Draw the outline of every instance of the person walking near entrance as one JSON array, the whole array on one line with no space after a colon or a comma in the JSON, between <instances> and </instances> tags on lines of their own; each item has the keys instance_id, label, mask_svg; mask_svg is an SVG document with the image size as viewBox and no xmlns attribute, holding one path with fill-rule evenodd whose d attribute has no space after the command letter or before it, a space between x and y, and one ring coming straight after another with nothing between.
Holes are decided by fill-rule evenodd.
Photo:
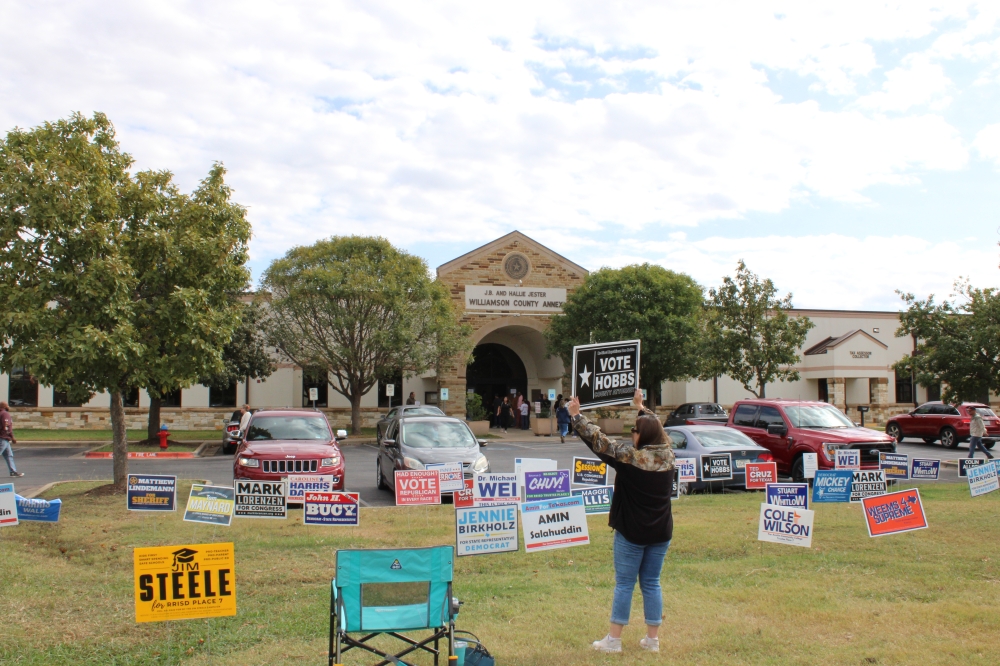
<instances>
[{"instance_id":1,"label":"person walking near entrance","mask_svg":"<svg viewBox=\"0 0 1000 666\"><path fill-rule=\"evenodd\" d=\"M15 477L22 477L24 474L16 470L12 448L12 444L16 444L16 440L13 435L13 424L8 405L6 402L0 402L0 455L2 455L9 469L10 476Z\"/></svg>"},{"instance_id":2,"label":"person walking near entrance","mask_svg":"<svg viewBox=\"0 0 1000 666\"><path fill-rule=\"evenodd\" d=\"M512 420L512 406L510 402L509 397L505 396L498 409L497 416L503 433L507 434L507 428L510 427Z\"/></svg>"},{"instance_id":3,"label":"person walking near entrance","mask_svg":"<svg viewBox=\"0 0 1000 666\"><path fill-rule=\"evenodd\" d=\"M568 432L570 426L571 418L568 410L561 394L560 394L556 402L556 413L557 424L561 442L565 444L565 438Z\"/></svg>"},{"instance_id":4,"label":"person walking near entrance","mask_svg":"<svg viewBox=\"0 0 1000 666\"><path fill-rule=\"evenodd\" d=\"M992 459L993 457L983 444L982 439L986 433L985 425L982 416L979 412L976 407L967 407L971 417L970 427L969 458L974 458L978 448L981 448L987 459Z\"/></svg>"},{"instance_id":5,"label":"person walking near entrance","mask_svg":"<svg viewBox=\"0 0 1000 666\"><path fill-rule=\"evenodd\" d=\"M614 589L609 632L606 637L592 644L593 649L607 653L622 653L621 632L629 620L633 592L637 577L641 588L647 633L638 643L643 650L659 652L658 629L662 622L662 592L660 584L661 569L672 538L673 526L670 497L675 465L674 453L666 438L664 429L655 415L643 407L641 390L636 390L633 400L639 411L630 442L618 442L610 439L580 413L579 399L575 396L567 406L574 430L597 456L617 471L608 524L615 530L613 553L616 585Z\"/></svg>"},{"instance_id":6,"label":"person walking near entrance","mask_svg":"<svg viewBox=\"0 0 1000 666\"><path fill-rule=\"evenodd\" d=\"M529 430L529 405L526 400L522 400L520 406L520 410L521 430Z\"/></svg>"},{"instance_id":7,"label":"person walking near entrance","mask_svg":"<svg viewBox=\"0 0 1000 666\"><path fill-rule=\"evenodd\" d=\"M520 428L521 414L521 405L523 401L523 397L520 393L516 393L516 400L513 405L513 424L515 428Z\"/></svg>"},{"instance_id":8,"label":"person walking near entrance","mask_svg":"<svg viewBox=\"0 0 1000 666\"><path fill-rule=\"evenodd\" d=\"M408 405L415 405L416 401L415 397L415 393L411 391L408 398L407 399L405 404Z\"/></svg>"},{"instance_id":9,"label":"person walking near entrance","mask_svg":"<svg viewBox=\"0 0 1000 666\"><path fill-rule=\"evenodd\" d=\"M492 427L501 428L500 412L500 408L503 402L503 400L499 394L496 394L493 403L491 415Z\"/></svg>"}]
</instances>

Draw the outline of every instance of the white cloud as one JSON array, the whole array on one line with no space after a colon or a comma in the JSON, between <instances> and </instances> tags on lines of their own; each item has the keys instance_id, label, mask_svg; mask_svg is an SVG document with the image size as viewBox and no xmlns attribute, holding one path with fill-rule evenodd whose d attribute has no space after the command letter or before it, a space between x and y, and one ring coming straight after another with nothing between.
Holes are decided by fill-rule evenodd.
<instances>
[{"instance_id":1,"label":"white cloud","mask_svg":"<svg viewBox=\"0 0 1000 666\"><path fill-rule=\"evenodd\" d=\"M952 98L945 94L952 85L941 64L933 63L925 54L904 58L904 66L896 68L886 73L886 80L881 90L866 96L858 100L858 107L887 112L904 112L915 106L929 105L933 110L940 110L947 107Z\"/></svg>"},{"instance_id":2,"label":"white cloud","mask_svg":"<svg viewBox=\"0 0 1000 666\"><path fill-rule=\"evenodd\" d=\"M982 129L977 135L972 145L982 157L993 160L1000 167L1000 123L996 123L988 126Z\"/></svg>"}]
</instances>

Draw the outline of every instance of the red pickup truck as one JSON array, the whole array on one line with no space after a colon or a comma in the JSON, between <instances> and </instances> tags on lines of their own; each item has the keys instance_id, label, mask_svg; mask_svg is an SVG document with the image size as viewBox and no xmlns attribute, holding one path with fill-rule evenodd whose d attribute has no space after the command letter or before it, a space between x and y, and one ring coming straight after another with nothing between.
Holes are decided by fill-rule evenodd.
<instances>
[{"instance_id":1,"label":"red pickup truck","mask_svg":"<svg viewBox=\"0 0 1000 666\"><path fill-rule=\"evenodd\" d=\"M802 453L816 453L819 469L834 469L835 449L859 449L862 469L879 469L879 453L896 452L896 443L894 439L880 432L857 426L839 410L826 402L774 399L755 399L736 402L726 425L742 432L773 454L780 474L790 476L797 481L804 480Z\"/></svg>"}]
</instances>

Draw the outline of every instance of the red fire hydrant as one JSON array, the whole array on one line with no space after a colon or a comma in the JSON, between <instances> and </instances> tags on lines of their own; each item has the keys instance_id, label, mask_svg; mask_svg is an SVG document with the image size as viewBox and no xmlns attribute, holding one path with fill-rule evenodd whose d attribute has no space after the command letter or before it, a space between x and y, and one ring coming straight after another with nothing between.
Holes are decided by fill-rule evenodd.
<instances>
[{"instance_id":1,"label":"red fire hydrant","mask_svg":"<svg viewBox=\"0 0 1000 666\"><path fill-rule=\"evenodd\" d=\"M168 439L169 433L168 428L164 423L161 427L158 433L159 442L159 446L161 450L166 450L168 447Z\"/></svg>"}]
</instances>

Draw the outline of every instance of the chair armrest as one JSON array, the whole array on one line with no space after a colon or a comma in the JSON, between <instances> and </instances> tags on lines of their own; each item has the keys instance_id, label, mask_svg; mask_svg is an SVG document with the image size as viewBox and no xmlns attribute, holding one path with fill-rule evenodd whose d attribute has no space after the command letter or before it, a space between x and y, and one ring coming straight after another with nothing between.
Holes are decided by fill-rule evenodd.
<instances>
[{"instance_id":1,"label":"chair armrest","mask_svg":"<svg viewBox=\"0 0 1000 666\"><path fill-rule=\"evenodd\" d=\"M336 583L336 579L335 578L331 580L331 589L333 597L336 600L338 597L338 595Z\"/></svg>"}]
</instances>

